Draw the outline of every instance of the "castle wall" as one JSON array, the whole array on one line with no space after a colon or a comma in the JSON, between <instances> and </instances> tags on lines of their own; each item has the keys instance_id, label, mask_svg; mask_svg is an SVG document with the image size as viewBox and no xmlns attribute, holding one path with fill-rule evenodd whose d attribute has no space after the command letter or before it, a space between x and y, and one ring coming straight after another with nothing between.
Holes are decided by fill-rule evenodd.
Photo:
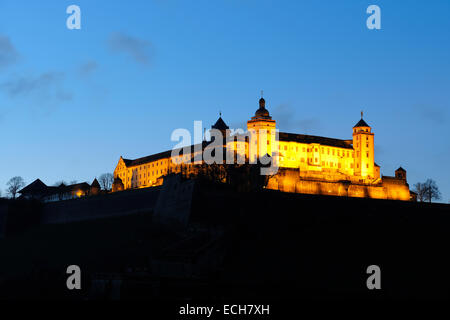
<instances>
[{"instance_id":1,"label":"castle wall","mask_svg":"<svg viewBox=\"0 0 450 320\"><path fill-rule=\"evenodd\" d=\"M301 176L299 170L291 169L280 169L278 174L270 178L267 187L268 189L279 190L285 192L311 194L342 196L367 198L382 199L401 200L410 201L410 193L408 184L403 180L384 177L381 183L371 185L350 183L350 181L326 181L319 179L306 178Z\"/></svg>"},{"instance_id":2,"label":"castle wall","mask_svg":"<svg viewBox=\"0 0 450 320\"><path fill-rule=\"evenodd\" d=\"M64 223L108 217L148 212L153 210L157 200L160 191L160 187L147 188L125 191L91 197L84 197L79 199L56 202L45 204L43 209L41 223L44 224L53 224Z\"/></svg>"}]
</instances>

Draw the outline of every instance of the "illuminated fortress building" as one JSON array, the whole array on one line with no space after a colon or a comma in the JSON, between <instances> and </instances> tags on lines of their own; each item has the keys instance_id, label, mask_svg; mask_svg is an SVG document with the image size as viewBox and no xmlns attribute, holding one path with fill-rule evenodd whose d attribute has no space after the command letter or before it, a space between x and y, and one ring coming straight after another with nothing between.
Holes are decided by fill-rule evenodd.
<instances>
[{"instance_id":1,"label":"illuminated fortress building","mask_svg":"<svg viewBox=\"0 0 450 320\"><path fill-rule=\"evenodd\" d=\"M276 131L276 122L270 115L265 105L265 100L261 98L255 115L247 122L247 132L231 135L229 128L220 116L212 127L211 140L182 149L168 151L133 160L120 158L114 172L115 180L112 191L161 185L165 177L170 173L183 171L183 167L194 175L198 165L205 165L205 160L200 156L218 144L226 153L230 153L246 162L255 163L260 156L268 154L278 169L277 173L268 177L266 188L288 192L385 199L404 200L412 200L414 193L410 192L406 179L406 171L401 168L397 169L394 177L380 176L380 167L375 163L374 144L374 134L371 127L361 118L352 129L352 139L345 140L316 136L282 132ZM216 132L220 135L215 137Z\"/></svg>"}]
</instances>

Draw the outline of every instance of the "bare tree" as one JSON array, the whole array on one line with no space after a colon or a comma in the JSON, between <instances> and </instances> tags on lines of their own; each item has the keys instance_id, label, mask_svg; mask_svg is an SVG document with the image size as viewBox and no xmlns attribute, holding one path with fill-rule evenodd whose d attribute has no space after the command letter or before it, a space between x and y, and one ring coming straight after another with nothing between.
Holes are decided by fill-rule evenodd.
<instances>
[{"instance_id":1,"label":"bare tree","mask_svg":"<svg viewBox=\"0 0 450 320\"><path fill-rule=\"evenodd\" d=\"M63 180L60 180L56 182L53 184L53 186L58 187L63 186L61 185L67 186L68 184L67 182Z\"/></svg>"},{"instance_id":2,"label":"bare tree","mask_svg":"<svg viewBox=\"0 0 450 320\"><path fill-rule=\"evenodd\" d=\"M99 184L102 189L107 191L111 190L113 182L114 182L114 178L113 174L109 173L105 173L101 175L100 176L98 179Z\"/></svg>"},{"instance_id":3,"label":"bare tree","mask_svg":"<svg viewBox=\"0 0 450 320\"><path fill-rule=\"evenodd\" d=\"M419 182L414 185L414 192L417 193L417 200L420 200L418 201L423 202L425 198L425 184Z\"/></svg>"},{"instance_id":4,"label":"bare tree","mask_svg":"<svg viewBox=\"0 0 450 320\"><path fill-rule=\"evenodd\" d=\"M435 181L431 179L427 179L425 183L423 184L424 186L424 201L428 201L431 203L433 199L436 200L442 199L441 198L441 194L439 190Z\"/></svg>"},{"instance_id":5,"label":"bare tree","mask_svg":"<svg viewBox=\"0 0 450 320\"><path fill-rule=\"evenodd\" d=\"M7 182L8 189L7 187L7 195L8 193L11 197L11 198L15 199L19 190L22 189L25 185L24 179L23 178L19 176L16 176L12 178Z\"/></svg>"}]
</instances>

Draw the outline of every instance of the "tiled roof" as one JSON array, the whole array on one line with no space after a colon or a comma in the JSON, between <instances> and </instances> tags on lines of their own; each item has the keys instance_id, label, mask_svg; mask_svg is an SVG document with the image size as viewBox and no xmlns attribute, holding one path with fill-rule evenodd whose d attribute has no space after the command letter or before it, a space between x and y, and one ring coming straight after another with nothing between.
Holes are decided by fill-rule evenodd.
<instances>
[{"instance_id":1,"label":"tiled roof","mask_svg":"<svg viewBox=\"0 0 450 320\"><path fill-rule=\"evenodd\" d=\"M345 140L310 135L298 134L291 133L279 132L279 141L290 141L309 144L313 143L317 143L323 145L336 147L349 149L353 149L351 144Z\"/></svg>"},{"instance_id":2,"label":"tiled roof","mask_svg":"<svg viewBox=\"0 0 450 320\"><path fill-rule=\"evenodd\" d=\"M46 192L47 188L48 188L40 179L36 179L36 180L19 191L19 193L24 194L29 193Z\"/></svg>"},{"instance_id":3,"label":"tiled roof","mask_svg":"<svg viewBox=\"0 0 450 320\"><path fill-rule=\"evenodd\" d=\"M162 159L166 159L171 157L172 153L172 150L168 150L170 151L166 151L148 156L132 160L128 159L123 159L124 162L127 167L130 167L144 164L148 163ZM211 142L204 141L200 144L192 145L190 147L190 153L194 153L195 147L197 147L201 145L202 150ZM177 154L183 155L183 148L178 148L173 151Z\"/></svg>"},{"instance_id":4,"label":"tiled roof","mask_svg":"<svg viewBox=\"0 0 450 320\"><path fill-rule=\"evenodd\" d=\"M226 125L226 124L220 116L219 118L216 122L212 127L212 129L222 130L226 130L230 128Z\"/></svg>"},{"instance_id":5,"label":"tiled roof","mask_svg":"<svg viewBox=\"0 0 450 320\"><path fill-rule=\"evenodd\" d=\"M359 127L370 127L362 118L354 127L354 128Z\"/></svg>"}]
</instances>

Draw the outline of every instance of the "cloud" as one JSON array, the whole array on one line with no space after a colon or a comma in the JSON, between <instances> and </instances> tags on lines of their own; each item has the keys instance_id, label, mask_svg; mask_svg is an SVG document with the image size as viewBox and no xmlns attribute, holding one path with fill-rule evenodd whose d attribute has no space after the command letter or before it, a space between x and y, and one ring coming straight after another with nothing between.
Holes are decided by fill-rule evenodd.
<instances>
[{"instance_id":1,"label":"cloud","mask_svg":"<svg viewBox=\"0 0 450 320\"><path fill-rule=\"evenodd\" d=\"M295 111L290 105L286 104L280 104L274 108L272 116L277 122L277 126L282 131L286 130L291 131L308 133L317 129L320 127L320 123L319 119L315 118L303 119L295 119Z\"/></svg>"},{"instance_id":2,"label":"cloud","mask_svg":"<svg viewBox=\"0 0 450 320\"><path fill-rule=\"evenodd\" d=\"M447 112L446 108L431 106L429 104L423 103L418 103L413 106L413 110L414 110L416 115L422 120L424 120L435 125L442 125L446 123L447 121Z\"/></svg>"},{"instance_id":3,"label":"cloud","mask_svg":"<svg viewBox=\"0 0 450 320\"><path fill-rule=\"evenodd\" d=\"M0 68L8 67L9 66L13 64L19 59L19 55L17 51L11 42L8 36L0 35Z\"/></svg>"},{"instance_id":4,"label":"cloud","mask_svg":"<svg viewBox=\"0 0 450 320\"><path fill-rule=\"evenodd\" d=\"M145 65L149 64L151 59L153 46L150 42L133 37L122 33L117 32L111 34L108 40L108 44L109 48L112 52L119 53L123 53L130 56L137 62L141 64Z\"/></svg>"},{"instance_id":5,"label":"cloud","mask_svg":"<svg viewBox=\"0 0 450 320\"><path fill-rule=\"evenodd\" d=\"M441 125L446 123L446 110L442 108L434 107L422 107L421 110L421 114L423 118L435 124L437 124Z\"/></svg>"},{"instance_id":6,"label":"cloud","mask_svg":"<svg viewBox=\"0 0 450 320\"><path fill-rule=\"evenodd\" d=\"M27 98L40 99L47 102L54 100L61 102L62 101L67 101L72 99L72 94L63 89L63 83L65 78L65 74L61 72L46 72L35 77L31 76L25 77L23 76L15 78L0 84L0 90L7 94L11 98Z\"/></svg>"},{"instance_id":7,"label":"cloud","mask_svg":"<svg viewBox=\"0 0 450 320\"><path fill-rule=\"evenodd\" d=\"M81 76L86 77L92 74L98 67L98 63L95 61L92 60L85 63L80 66L78 71Z\"/></svg>"}]
</instances>

